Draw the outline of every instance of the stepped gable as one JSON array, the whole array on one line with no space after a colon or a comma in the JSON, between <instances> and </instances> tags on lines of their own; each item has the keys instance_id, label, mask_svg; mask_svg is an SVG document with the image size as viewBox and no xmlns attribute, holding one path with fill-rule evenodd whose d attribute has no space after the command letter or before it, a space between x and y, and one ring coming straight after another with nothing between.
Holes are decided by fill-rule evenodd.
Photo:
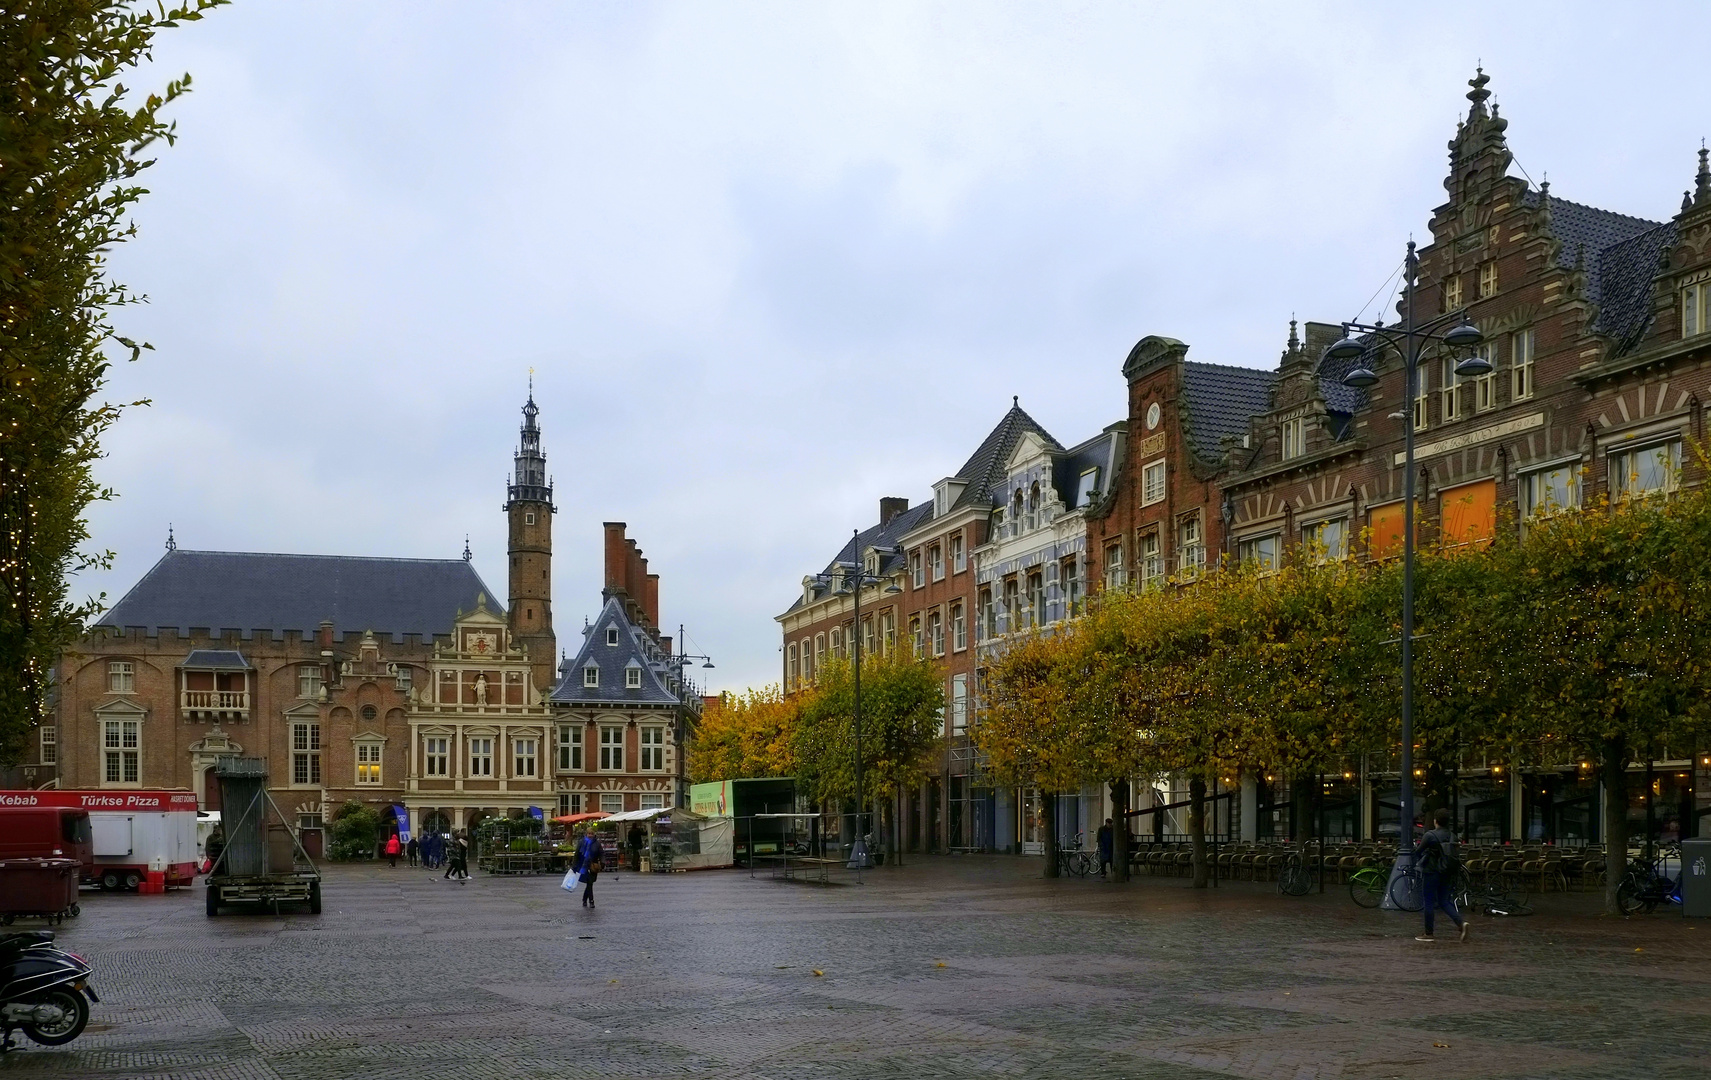
<instances>
[{"instance_id":1,"label":"stepped gable","mask_svg":"<svg viewBox=\"0 0 1711 1080\"><path fill-rule=\"evenodd\" d=\"M549 698L550 703L569 706L590 705L636 704L674 706L680 703L678 698L665 687L660 677L664 664L650 638L627 618L621 597L609 596L593 624L586 629L583 645L575 657L564 661L559 667L559 679ZM587 686L583 670L592 666L598 670L598 686ZM627 686L626 671L640 669L639 686ZM617 631L615 644L608 644L611 629Z\"/></svg>"},{"instance_id":2,"label":"stepped gable","mask_svg":"<svg viewBox=\"0 0 1711 1080\"><path fill-rule=\"evenodd\" d=\"M1189 361L1182 362L1183 397L1187 406L1189 441L1198 455L1207 460L1218 460L1222 454L1222 440L1226 437L1238 437L1249 432L1249 418L1269 412L1272 389L1277 377L1274 371Z\"/></svg>"},{"instance_id":3,"label":"stepped gable","mask_svg":"<svg viewBox=\"0 0 1711 1080\"><path fill-rule=\"evenodd\" d=\"M405 634L419 634L425 640L451 631L457 611L473 607L478 594L493 595L467 560L442 560L202 551L172 549L94 625L119 629L142 627L152 634L167 628L185 634L193 627L204 627L217 634L224 629L271 631L276 636L290 629L312 634L323 620L331 620L337 632L373 631L400 641Z\"/></svg>"}]
</instances>

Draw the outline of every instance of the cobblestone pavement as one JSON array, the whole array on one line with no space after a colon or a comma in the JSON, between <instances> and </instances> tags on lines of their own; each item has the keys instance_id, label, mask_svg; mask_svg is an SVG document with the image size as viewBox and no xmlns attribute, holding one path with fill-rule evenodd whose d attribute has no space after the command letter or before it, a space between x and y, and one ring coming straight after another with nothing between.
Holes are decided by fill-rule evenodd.
<instances>
[{"instance_id":1,"label":"cobblestone pavement","mask_svg":"<svg viewBox=\"0 0 1711 1080\"><path fill-rule=\"evenodd\" d=\"M1042 882L1033 859L972 857L920 860L868 874L866 883L817 888L727 872L603 877L598 911L585 912L554 878L487 878L459 886L425 870L331 867L323 916L204 915L200 887L160 897L89 894L61 940L92 960L101 997L87 1035L66 1049L26 1048L0 1059L0 1076L171 1077L180 1080L489 1077L834 1077L1367 1078L1702 1078L1711 1074L1711 929L1669 914L1625 920L1593 916L1591 897L1558 898L1533 918L1477 921L1472 943L1416 944L1417 918L1358 910L1341 892L1296 899L1245 882L1199 893L1174 880Z\"/></svg>"}]
</instances>

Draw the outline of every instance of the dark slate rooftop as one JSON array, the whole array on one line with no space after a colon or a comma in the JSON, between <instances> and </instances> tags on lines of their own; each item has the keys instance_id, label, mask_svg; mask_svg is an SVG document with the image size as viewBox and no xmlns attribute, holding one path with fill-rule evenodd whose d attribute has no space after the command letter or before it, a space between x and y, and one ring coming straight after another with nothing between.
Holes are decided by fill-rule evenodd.
<instances>
[{"instance_id":1,"label":"dark slate rooftop","mask_svg":"<svg viewBox=\"0 0 1711 1080\"><path fill-rule=\"evenodd\" d=\"M930 500L903 511L886 523L873 525L852 537L826 566L823 572L829 573L839 566L852 567L859 565L860 553L872 546L881 550L879 573L885 575L901 569L905 556L896 550L902 536L931 518L933 505ZM830 585L818 585L815 590L816 599L824 596ZM807 602L800 594L788 610L794 610Z\"/></svg>"},{"instance_id":2,"label":"dark slate rooftop","mask_svg":"<svg viewBox=\"0 0 1711 1080\"><path fill-rule=\"evenodd\" d=\"M1064 448L1013 400L1013 406L989 434L954 477L968 482L952 508L960 508L971 505L988 505L992 502L992 491L1004 478L1009 457L1017 442L1026 431L1034 431L1050 449L1061 452Z\"/></svg>"},{"instance_id":3,"label":"dark slate rooftop","mask_svg":"<svg viewBox=\"0 0 1711 1080\"><path fill-rule=\"evenodd\" d=\"M1121 429L1114 430L1110 427L1053 458L1053 483L1067 510L1080 509L1075 502L1082 473L1092 468L1099 468L1098 481L1100 491L1109 490L1115 476L1117 455L1120 443Z\"/></svg>"},{"instance_id":4,"label":"dark slate rooftop","mask_svg":"<svg viewBox=\"0 0 1711 1080\"><path fill-rule=\"evenodd\" d=\"M663 664L650 658L650 645L643 642L645 635L628 620L622 602L609 596L599 615L585 632L584 642L577 655L561 663L558 682L549 698L552 703L571 706L656 705L676 705L680 700L662 684L658 669ZM641 686L634 688L626 686L626 669L640 668ZM583 672L589 665L599 670L598 686L586 686ZM617 630L617 644L607 644L610 629Z\"/></svg>"},{"instance_id":5,"label":"dark slate rooftop","mask_svg":"<svg viewBox=\"0 0 1711 1080\"><path fill-rule=\"evenodd\" d=\"M458 610L473 610L478 594L487 594L490 610L503 613L473 567L467 561L174 550L170 550L96 625L119 628L143 627L152 633L167 627L186 633L192 627L206 627L216 634L223 629L315 632L322 620L331 620L337 633L373 631L378 635L420 634L423 638L450 633Z\"/></svg>"},{"instance_id":6,"label":"dark slate rooftop","mask_svg":"<svg viewBox=\"0 0 1711 1080\"><path fill-rule=\"evenodd\" d=\"M1222 454L1221 440L1226 436L1240 436L1249 432L1249 418L1269 411L1271 390L1278 374L1273 371L1188 361L1183 362L1183 387L1187 405L1189 438L1193 447L1202 458L1216 461Z\"/></svg>"},{"instance_id":7,"label":"dark slate rooftop","mask_svg":"<svg viewBox=\"0 0 1711 1080\"><path fill-rule=\"evenodd\" d=\"M202 650L191 650L180 667L202 670L250 670L251 667L240 653L234 650Z\"/></svg>"},{"instance_id":8,"label":"dark slate rooftop","mask_svg":"<svg viewBox=\"0 0 1711 1080\"><path fill-rule=\"evenodd\" d=\"M1551 195L1548 204L1551 232L1562 242L1556 258L1557 265L1572 268L1584 257L1588 300L1599 307L1595 330L1613 336L1623 348L1639 340L1650 320L1651 287L1663 250L1675 241L1674 226L1576 203ZM1536 207L1542 195L1537 191L1529 191L1525 203Z\"/></svg>"}]
</instances>

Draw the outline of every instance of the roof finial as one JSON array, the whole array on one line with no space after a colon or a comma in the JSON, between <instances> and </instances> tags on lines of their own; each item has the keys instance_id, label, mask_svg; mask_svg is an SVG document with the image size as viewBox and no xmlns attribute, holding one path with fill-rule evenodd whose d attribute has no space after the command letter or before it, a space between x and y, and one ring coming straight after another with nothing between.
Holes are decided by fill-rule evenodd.
<instances>
[{"instance_id":1,"label":"roof finial","mask_svg":"<svg viewBox=\"0 0 1711 1080\"><path fill-rule=\"evenodd\" d=\"M175 538L172 524L169 522L169 534L164 548L169 552L177 550L177 546Z\"/></svg>"},{"instance_id":2,"label":"roof finial","mask_svg":"<svg viewBox=\"0 0 1711 1080\"><path fill-rule=\"evenodd\" d=\"M1705 146L1705 142L1702 138L1702 146L1698 154L1699 162L1696 178L1694 205L1699 206L1711 201L1711 164L1708 164L1708 157L1711 153Z\"/></svg>"},{"instance_id":3,"label":"roof finial","mask_svg":"<svg viewBox=\"0 0 1711 1080\"><path fill-rule=\"evenodd\" d=\"M467 562L471 561L472 557L469 540L469 536L467 533L466 536L465 547L462 554L463 560Z\"/></svg>"},{"instance_id":4,"label":"roof finial","mask_svg":"<svg viewBox=\"0 0 1711 1080\"><path fill-rule=\"evenodd\" d=\"M1472 113L1482 113L1484 109L1484 103L1491 95L1486 86L1491 79L1483 73L1482 62L1476 69L1476 77L1468 82L1472 90L1467 94L1467 98L1473 103Z\"/></svg>"},{"instance_id":5,"label":"roof finial","mask_svg":"<svg viewBox=\"0 0 1711 1080\"><path fill-rule=\"evenodd\" d=\"M1297 332L1297 321L1293 312L1289 325L1290 327L1288 342L1288 347L1289 351L1294 352L1300 348L1300 343Z\"/></svg>"},{"instance_id":6,"label":"roof finial","mask_svg":"<svg viewBox=\"0 0 1711 1080\"><path fill-rule=\"evenodd\" d=\"M1019 408L1019 395L1013 395L1013 408Z\"/></svg>"}]
</instances>

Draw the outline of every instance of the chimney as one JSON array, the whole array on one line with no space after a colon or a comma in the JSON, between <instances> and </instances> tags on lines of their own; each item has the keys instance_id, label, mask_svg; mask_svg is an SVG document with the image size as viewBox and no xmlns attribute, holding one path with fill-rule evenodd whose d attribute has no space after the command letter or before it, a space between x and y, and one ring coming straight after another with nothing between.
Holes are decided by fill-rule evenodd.
<instances>
[{"instance_id":1,"label":"chimney","mask_svg":"<svg viewBox=\"0 0 1711 1080\"><path fill-rule=\"evenodd\" d=\"M663 636L659 638L659 642L662 652L668 657L673 656L673 637L669 636Z\"/></svg>"},{"instance_id":2,"label":"chimney","mask_svg":"<svg viewBox=\"0 0 1711 1080\"><path fill-rule=\"evenodd\" d=\"M330 620L322 620L319 625L316 640L321 650L329 655L333 645L334 623Z\"/></svg>"},{"instance_id":3,"label":"chimney","mask_svg":"<svg viewBox=\"0 0 1711 1080\"><path fill-rule=\"evenodd\" d=\"M626 557L623 587L626 603L626 613L632 622L637 622L640 610L641 594L640 584L642 576L640 569L640 551L632 538L625 538Z\"/></svg>"},{"instance_id":4,"label":"chimney","mask_svg":"<svg viewBox=\"0 0 1711 1080\"><path fill-rule=\"evenodd\" d=\"M910 501L904 497L881 497L879 505L879 525L884 526L900 514L908 510Z\"/></svg>"},{"instance_id":5,"label":"chimney","mask_svg":"<svg viewBox=\"0 0 1711 1080\"><path fill-rule=\"evenodd\" d=\"M650 624L655 627L659 627L659 587L660 575L656 573L650 573L646 575L643 596L643 602Z\"/></svg>"},{"instance_id":6,"label":"chimney","mask_svg":"<svg viewBox=\"0 0 1711 1080\"><path fill-rule=\"evenodd\" d=\"M626 568L625 539L626 522L604 522L603 526L604 532L604 593L608 598L616 591L623 589Z\"/></svg>"}]
</instances>

